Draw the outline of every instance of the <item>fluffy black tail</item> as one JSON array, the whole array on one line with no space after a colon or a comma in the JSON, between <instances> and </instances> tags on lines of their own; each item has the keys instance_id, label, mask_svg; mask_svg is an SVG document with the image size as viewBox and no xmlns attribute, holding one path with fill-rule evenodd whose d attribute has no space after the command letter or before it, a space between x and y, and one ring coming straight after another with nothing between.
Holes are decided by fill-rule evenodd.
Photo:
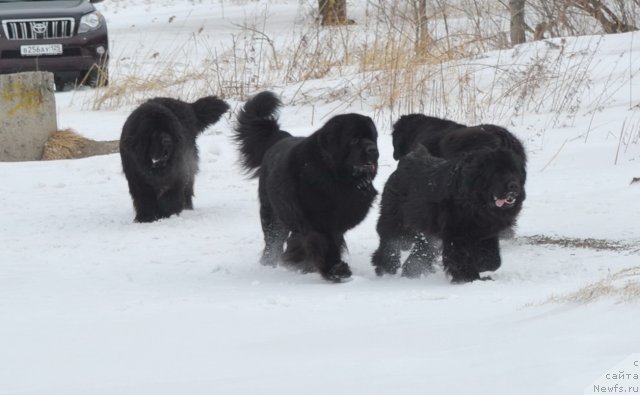
<instances>
[{"instance_id":1,"label":"fluffy black tail","mask_svg":"<svg viewBox=\"0 0 640 395\"><path fill-rule=\"evenodd\" d=\"M238 144L241 154L241 162L243 167L249 172L253 171L252 177L257 176L265 154L268 149L275 143L283 138L291 136L288 132L281 131L277 119L278 110L281 105L281 101L271 92L265 91L258 94L245 103L244 107L238 112L234 138Z\"/></svg>"},{"instance_id":2,"label":"fluffy black tail","mask_svg":"<svg viewBox=\"0 0 640 395\"><path fill-rule=\"evenodd\" d=\"M209 126L216 123L221 117L225 113L230 109L229 105L225 102L215 96L208 96L199 99L191 104L192 108L197 119L200 124L202 130Z\"/></svg>"}]
</instances>

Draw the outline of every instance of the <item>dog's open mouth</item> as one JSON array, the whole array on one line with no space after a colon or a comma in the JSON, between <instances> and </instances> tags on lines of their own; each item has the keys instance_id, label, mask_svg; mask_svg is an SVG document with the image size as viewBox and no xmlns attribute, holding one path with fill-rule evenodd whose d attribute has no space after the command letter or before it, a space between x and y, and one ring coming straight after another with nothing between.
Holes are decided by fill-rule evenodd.
<instances>
[{"instance_id":1,"label":"dog's open mouth","mask_svg":"<svg viewBox=\"0 0 640 395\"><path fill-rule=\"evenodd\" d=\"M375 176L377 169L377 164L373 162L368 162L362 165L358 165L353 167L353 175L356 176L366 175L367 176Z\"/></svg>"},{"instance_id":2,"label":"dog's open mouth","mask_svg":"<svg viewBox=\"0 0 640 395\"><path fill-rule=\"evenodd\" d=\"M517 201L517 194L512 193L508 193L505 198L499 198L495 196L494 197L494 201L495 205L499 208L506 207L510 207L514 205Z\"/></svg>"},{"instance_id":3,"label":"dog's open mouth","mask_svg":"<svg viewBox=\"0 0 640 395\"><path fill-rule=\"evenodd\" d=\"M151 167L154 168L158 168L166 166L166 165L168 161L168 157L162 157L160 158L151 158Z\"/></svg>"}]
</instances>

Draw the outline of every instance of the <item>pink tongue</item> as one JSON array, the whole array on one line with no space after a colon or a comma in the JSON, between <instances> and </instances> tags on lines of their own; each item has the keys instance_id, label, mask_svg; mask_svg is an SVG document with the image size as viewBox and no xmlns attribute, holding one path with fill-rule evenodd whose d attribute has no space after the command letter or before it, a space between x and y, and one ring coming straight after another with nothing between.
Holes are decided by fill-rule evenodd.
<instances>
[{"instance_id":1,"label":"pink tongue","mask_svg":"<svg viewBox=\"0 0 640 395\"><path fill-rule=\"evenodd\" d=\"M507 199L497 199L495 202L495 203L497 207L501 207L505 204Z\"/></svg>"}]
</instances>

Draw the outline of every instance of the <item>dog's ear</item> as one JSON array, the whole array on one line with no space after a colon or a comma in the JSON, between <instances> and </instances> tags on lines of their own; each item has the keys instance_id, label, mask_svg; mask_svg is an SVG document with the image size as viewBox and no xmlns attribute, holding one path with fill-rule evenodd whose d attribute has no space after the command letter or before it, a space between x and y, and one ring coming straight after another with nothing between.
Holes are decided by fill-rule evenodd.
<instances>
[{"instance_id":1,"label":"dog's ear","mask_svg":"<svg viewBox=\"0 0 640 395\"><path fill-rule=\"evenodd\" d=\"M424 193L425 201L438 203L453 196L456 192L456 187L454 171L455 170L456 160L449 160L433 156L425 146L418 145L415 149L399 159L398 168L402 174L410 175L421 183L415 187Z\"/></svg>"},{"instance_id":2,"label":"dog's ear","mask_svg":"<svg viewBox=\"0 0 640 395\"><path fill-rule=\"evenodd\" d=\"M521 174L522 178L522 181L525 182L527 177L526 160L527 159L517 159L518 164L519 166L519 170Z\"/></svg>"},{"instance_id":3,"label":"dog's ear","mask_svg":"<svg viewBox=\"0 0 640 395\"><path fill-rule=\"evenodd\" d=\"M340 142L339 140L340 136L338 134L341 129L340 126L340 120L335 117L326 123L318 133L318 144L320 153L323 160L329 167L333 169L336 168L340 158L337 157L339 150L338 146Z\"/></svg>"},{"instance_id":4,"label":"dog's ear","mask_svg":"<svg viewBox=\"0 0 640 395\"><path fill-rule=\"evenodd\" d=\"M420 145L415 149L423 154L428 156L427 159L430 163L428 176L426 180L426 187L431 201L438 202L454 197L457 192L458 178L458 174L456 174L454 161L438 158L431 156L428 150L424 146Z\"/></svg>"},{"instance_id":5,"label":"dog's ear","mask_svg":"<svg viewBox=\"0 0 640 395\"><path fill-rule=\"evenodd\" d=\"M486 185L488 176L493 173L493 170L486 168L494 162L493 158L496 150L488 149L481 149L469 152L461 156L455 170L456 188L459 194L464 195L474 194L483 189L481 185Z\"/></svg>"},{"instance_id":6,"label":"dog's ear","mask_svg":"<svg viewBox=\"0 0 640 395\"><path fill-rule=\"evenodd\" d=\"M318 140L320 153L323 160L330 168L335 168L337 161L334 154L330 148L334 143L335 145L334 139L332 136L333 133L321 133Z\"/></svg>"},{"instance_id":7,"label":"dog's ear","mask_svg":"<svg viewBox=\"0 0 640 395\"><path fill-rule=\"evenodd\" d=\"M400 160L403 156L407 155L410 151L407 146L408 145L408 141L412 141L412 131L408 131L404 130L394 129L392 135L393 153L393 157L396 161Z\"/></svg>"},{"instance_id":8,"label":"dog's ear","mask_svg":"<svg viewBox=\"0 0 640 395\"><path fill-rule=\"evenodd\" d=\"M405 155L406 153L404 146L405 141L405 137L399 129L394 128L392 134L393 156L394 160L398 161L401 157ZM398 125L398 123L395 124Z\"/></svg>"}]
</instances>

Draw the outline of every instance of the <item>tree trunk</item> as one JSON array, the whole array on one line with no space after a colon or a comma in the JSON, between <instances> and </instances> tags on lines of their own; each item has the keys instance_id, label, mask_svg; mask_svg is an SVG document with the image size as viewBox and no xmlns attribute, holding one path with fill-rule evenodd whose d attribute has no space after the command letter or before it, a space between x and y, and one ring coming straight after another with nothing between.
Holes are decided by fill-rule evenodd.
<instances>
[{"instance_id":1,"label":"tree trunk","mask_svg":"<svg viewBox=\"0 0 640 395\"><path fill-rule=\"evenodd\" d=\"M354 23L347 19L346 0L319 0L319 9L321 20L322 25L329 26L349 24Z\"/></svg>"},{"instance_id":2,"label":"tree trunk","mask_svg":"<svg viewBox=\"0 0 640 395\"><path fill-rule=\"evenodd\" d=\"M510 32L511 44L514 45L520 44L526 42L525 29L526 29L525 18L525 0L509 0L509 5L511 17L510 28Z\"/></svg>"},{"instance_id":3,"label":"tree trunk","mask_svg":"<svg viewBox=\"0 0 640 395\"><path fill-rule=\"evenodd\" d=\"M416 22L416 54L421 55L425 54L428 48L431 43L432 39L428 29L427 7L426 0L417 0L416 9L417 18Z\"/></svg>"}]
</instances>

